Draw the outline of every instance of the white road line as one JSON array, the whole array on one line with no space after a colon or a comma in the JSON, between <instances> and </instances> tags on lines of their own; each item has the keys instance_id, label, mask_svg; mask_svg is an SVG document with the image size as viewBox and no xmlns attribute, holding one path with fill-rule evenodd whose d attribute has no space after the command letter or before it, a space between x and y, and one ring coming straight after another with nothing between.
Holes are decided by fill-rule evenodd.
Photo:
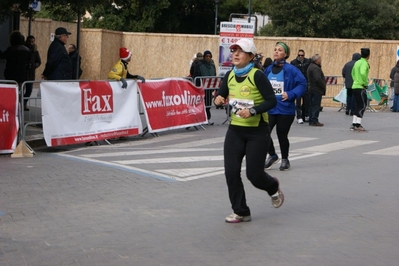
<instances>
[{"instance_id":1,"label":"white road line","mask_svg":"<svg viewBox=\"0 0 399 266\"><path fill-rule=\"evenodd\" d=\"M220 148L197 148L193 149L161 149L163 150L157 149L151 149L147 150L147 149L131 151L127 151L108 153L97 153L80 155L83 157L97 158L106 157L127 156L141 155L160 154L169 153L190 152L212 151L218 151L218 150L222 151L222 149Z\"/></svg>"},{"instance_id":2,"label":"white road line","mask_svg":"<svg viewBox=\"0 0 399 266\"><path fill-rule=\"evenodd\" d=\"M223 156L194 156L190 157L179 157L159 158L147 159L127 160L123 160L114 161L112 162L125 165L136 164L153 164L166 163L187 162L196 162L217 161L221 161L223 160Z\"/></svg>"},{"instance_id":3,"label":"white road line","mask_svg":"<svg viewBox=\"0 0 399 266\"><path fill-rule=\"evenodd\" d=\"M190 168L170 169L160 169L155 171L168 175L170 175L182 178L186 178L192 176L196 176L200 175L207 174L215 175L216 172L220 172L220 171L224 172L224 168L223 166L221 167L214 167L194 168Z\"/></svg>"},{"instance_id":4,"label":"white road line","mask_svg":"<svg viewBox=\"0 0 399 266\"><path fill-rule=\"evenodd\" d=\"M202 146L208 145L221 143L222 144L217 147L223 148L223 145L225 137L219 137L215 138L211 138L200 140L196 140L194 141L177 144L173 144L164 146L161 146L165 148L171 147L178 148L188 148Z\"/></svg>"},{"instance_id":5,"label":"white road line","mask_svg":"<svg viewBox=\"0 0 399 266\"><path fill-rule=\"evenodd\" d=\"M298 149L294 150L297 152L310 152L308 153L315 152L326 153L334 151L346 149L363 145L371 144L379 141L356 140L345 140L343 141L336 142L320 145L314 146L306 148Z\"/></svg>"},{"instance_id":6,"label":"white road line","mask_svg":"<svg viewBox=\"0 0 399 266\"><path fill-rule=\"evenodd\" d=\"M394 156L398 156L399 154L399 146L393 146L388 148L377 150L365 153L363 154L372 155L383 155Z\"/></svg>"}]
</instances>

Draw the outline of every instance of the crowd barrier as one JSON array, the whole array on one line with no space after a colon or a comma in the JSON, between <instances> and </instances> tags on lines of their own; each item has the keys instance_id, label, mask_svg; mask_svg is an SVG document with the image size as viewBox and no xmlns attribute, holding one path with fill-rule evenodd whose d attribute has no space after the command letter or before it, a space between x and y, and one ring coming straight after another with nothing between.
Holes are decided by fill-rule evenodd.
<instances>
[{"instance_id":1,"label":"crowd barrier","mask_svg":"<svg viewBox=\"0 0 399 266\"><path fill-rule=\"evenodd\" d=\"M22 84L18 94L20 103L22 103L26 100L28 100L27 106L32 110L28 112L21 111L23 110L23 104L19 106L18 118L19 117L18 143L22 143L26 148L22 147L23 151L30 154L34 154L34 152L26 142L26 134L28 126L36 126L40 127L42 125L41 104L41 95L35 91L42 81L27 81ZM198 77L193 80L191 77L184 77L184 78L197 85L205 91L212 91L212 95L217 94L224 78L220 76L206 76L204 77ZM322 105L327 101L331 102L336 94L337 95L343 87L343 78L340 76L326 76L326 80L327 90L325 95L322 100ZM373 83L377 85L376 89L381 96L385 94L386 98L381 98L381 102L377 102L375 99L371 99L369 109L370 111L374 111L373 105L383 105L386 109L388 98L390 95L390 89L388 85L390 80L376 79L371 79ZM24 97L24 92L28 84L34 87L34 91L30 97ZM137 97L137 105L140 115L144 115L144 107L140 97ZM18 82L3 80L0 83L16 84L18 87ZM227 110L225 123L230 120L229 110ZM213 99L209 104L204 107L212 107ZM87 80L74 80L73 82L89 81ZM340 111L344 107L344 103L342 103ZM69 80L67 81L56 81L59 82L72 82ZM143 132L142 137L146 132L146 128ZM154 136L158 135L155 133L150 133ZM151 80L161 80L159 79L148 79ZM228 103L225 108L229 108ZM118 81L109 81L113 83Z\"/></svg>"}]
</instances>

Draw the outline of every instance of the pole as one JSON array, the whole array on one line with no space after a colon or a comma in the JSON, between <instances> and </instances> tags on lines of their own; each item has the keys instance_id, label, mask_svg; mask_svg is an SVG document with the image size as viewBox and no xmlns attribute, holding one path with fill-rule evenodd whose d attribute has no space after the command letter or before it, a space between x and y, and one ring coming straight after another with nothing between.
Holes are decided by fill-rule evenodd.
<instances>
[{"instance_id":1,"label":"pole","mask_svg":"<svg viewBox=\"0 0 399 266\"><path fill-rule=\"evenodd\" d=\"M248 23L252 22L251 21L251 0L249 0L248 9Z\"/></svg>"},{"instance_id":2,"label":"pole","mask_svg":"<svg viewBox=\"0 0 399 266\"><path fill-rule=\"evenodd\" d=\"M219 1L215 1L215 22L214 31L214 35L217 35L217 30L218 14L218 7Z\"/></svg>"},{"instance_id":3,"label":"pole","mask_svg":"<svg viewBox=\"0 0 399 266\"><path fill-rule=\"evenodd\" d=\"M81 20L81 14L79 10L77 13L78 17L77 24L77 39L76 46L77 52L76 50L77 55L76 70L76 76L72 78L76 79L79 79L79 73L80 67L79 69L80 63L80 57L79 53L80 43L80 38Z\"/></svg>"}]
</instances>

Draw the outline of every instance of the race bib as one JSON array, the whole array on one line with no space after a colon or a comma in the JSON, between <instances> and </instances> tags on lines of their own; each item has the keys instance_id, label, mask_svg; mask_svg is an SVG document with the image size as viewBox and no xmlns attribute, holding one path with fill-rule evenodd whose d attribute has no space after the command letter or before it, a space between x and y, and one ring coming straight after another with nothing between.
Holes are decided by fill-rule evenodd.
<instances>
[{"instance_id":1,"label":"race bib","mask_svg":"<svg viewBox=\"0 0 399 266\"><path fill-rule=\"evenodd\" d=\"M270 80L270 82L274 91L275 95L282 95L284 92L284 83L283 81L279 81L275 80L271 79L273 80Z\"/></svg>"},{"instance_id":2,"label":"race bib","mask_svg":"<svg viewBox=\"0 0 399 266\"><path fill-rule=\"evenodd\" d=\"M249 99L237 99L233 98L229 100L229 104L232 108L231 109L231 113L237 115L235 116L240 117L237 113L239 110L252 108L254 105L254 101Z\"/></svg>"}]
</instances>

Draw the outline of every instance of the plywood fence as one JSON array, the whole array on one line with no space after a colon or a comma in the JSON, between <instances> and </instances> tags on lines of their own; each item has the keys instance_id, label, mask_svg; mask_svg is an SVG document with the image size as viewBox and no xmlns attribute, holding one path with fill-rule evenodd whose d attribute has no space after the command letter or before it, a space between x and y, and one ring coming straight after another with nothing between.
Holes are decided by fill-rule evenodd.
<instances>
[{"instance_id":1,"label":"plywood fence","mask_svg":"<svg viewBox=\"0 0 399 266\"><path fill-rule=\"evenodd\" d=\"M187 76L189 72L189 63L195 53L207 50L212 51L215 63L218 63L219 35L196 35L120 32L97 29L88 29L82 28L80 34L80 54L82 58L83 79L90 79L95 80L107 78L107 73L119 58L119 47L126 47L132 50L133 56L129 68L129 73L141 75L148 79L152 78L179 77ZM353 53L360 52L361 47L369 47L371 51L370 64L370 78L389 79L390 70L395 64L398 41L384 40L329 39L315 38L275 37L254 37L258 52L262 52L265 57L272 57L274 46L277 41L284 41L291 47L290 61L296 57L298 49L304 49L307 58L318 52L322 57L322 68L325 75L341 76L342 66L351 59ZM32 22L32 34L36 37L36 41L43 63L37 72L37 80L43 71L47 56L47 49L50 43L50 34L58 27L65 27L72 33L68 42L76 44L77 27L76 23L67 23L54 21L46 19L37 19ZM26 36L28 32L28 20L21 18L21 32ZM340 86L328 90L328 96L337 95Z\"/></svg>"}]
</instances>

